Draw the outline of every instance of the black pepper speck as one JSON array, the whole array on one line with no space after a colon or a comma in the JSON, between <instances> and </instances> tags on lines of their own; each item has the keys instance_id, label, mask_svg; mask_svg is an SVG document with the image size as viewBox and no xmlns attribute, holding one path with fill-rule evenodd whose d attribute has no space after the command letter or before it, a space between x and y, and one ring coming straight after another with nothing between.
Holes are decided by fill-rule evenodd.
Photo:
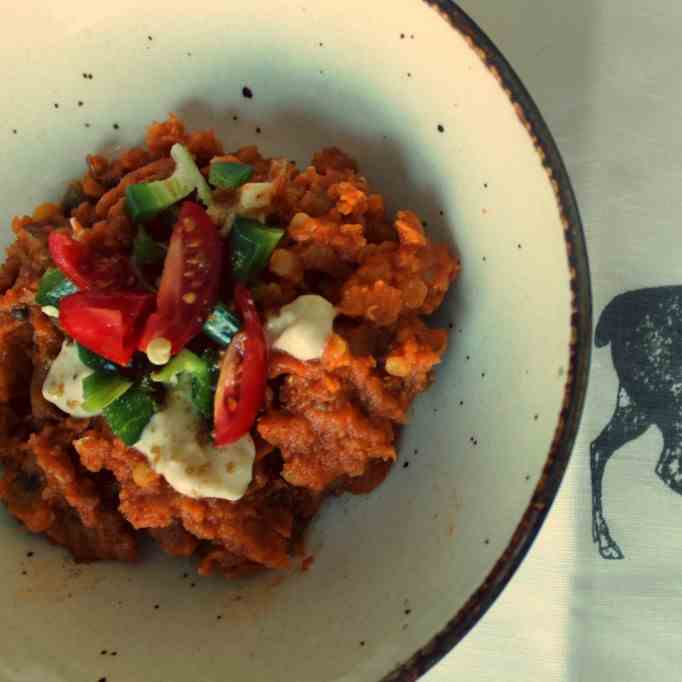
<instances>
[{"instance_id":1,"label":"black pepper speck","mask_svg":"<svg viewBox=\"0 0 682 682\"><path fill-rule=\"evenodd\" d=\"M78 108L79 107L82 107L84 104L85 103L81 100L80 99L77 103Z\"/></svg>"},{"instance_id":2,"label":"black pepper speck","mask_svg":"<svg viewBox=\"0 0 682 682\"><path fill-rule=\"evenodd\" d=\"M98 682L107 682L107 678L106 677L103 677L99 678Z\"/></svg>"},{"instance_id":3,"label":"black pepper speck","mask_svg":"<svg viewBox=\"0 0 682 682\"><path fill-rule=\"evenodd\" d=\"M244 86L242 89L242 94L245 98L249 99L253 98L253 92L248 86Z\"/></svg>"},{"instance_id":4,"label":"black pepper speck","mask_svg":"<svg viewBox=\"0 0 682 682\"><path fill-rule=\"evenodd\" d=\"M104 649L102 651L101 649L100 655L106 655L108 654L108 650Z\"/></svg>"},{"instance_id":5,"label":"black pepper speck","mask_svg":"<svg viewBox=\"0 0 682 682\"><path fill-rule=\"evenodd\" d=\"M33 557L34 556L34 552L32 551L30 551L26 553L26 557L29 558Z\"/></svg>"},{"instance_id":6,"label":"black pepper speck","mask_svg":"<svg viewBox=\"0 0 682 682\"><path fill-rule=\"evenodd\" d=\"M157 604L155 605L154 606L154 610L157 610L161 607L159 606L161 605Z\"/></svg>"},{"instance_id":7,"label":"black pepper speck","mask_svg":"<svg viewBox=\"0 0 682 682\"><path fill-rule=\"evenodd\" d=\"M114 657L117 656L118 651L112 651L110 654L110 656Z\"/></svg>"},{"instance_id":8,"label":"black pepper speck","mask_svg":"<svg viewBox=\"0 0 682 682\"><path fill-rule=\"evenodd\" d=\"M114 123L112 127L115 130L119 130L120 128L119 124L118 123Z\"/></svg>"},{"instance_id":9,"label":"black pepper speck","mask_svg":"<svg viewBox=\"0 0 682 682\"><path fill-rule=\"evenodd\" d=\"M59 103L54 102L56 103L54 103L54 108L57 109L59 109Z\"/></svg>"},{"instance_id":10,"label":"black pepper speck","mask_svg":"<svg viewBox=\"0 0 682 682\"><path fill-rule=\"evenodd\" d=\"M18 134L18 130L16 129L12 129L12 133L15 135Z\"/></svg>"},{"instance_id":11,"label":"black pepper speck","mask_svg":"<svg viewBox=\"0 0 682 682\"><path fill-rule=\"evenodd\" d=\"M408 78L411 78L412 77L412 73L410 72L408 72L407 75Z\"/></svg>"},{"instance_id":12,"label":"black pepper speck","mask_svg":"<svg viewBox=\"0 0 682 682\"><path fill-rule=\"evenodd\" d=\"M535 414L533 418L535 422L536 421L539 419L539 415L537 414Z\"/></svg>"},{"instance_id":13,"label":"black pepper speck","mask_svg":"<svg viewBox=\"0 0 682 682\"><path fill-rule=\"evenodd\" d=\"M405 615L410 615L411 613L411 609L405 609L404 612Z\"/></svg>"},{"instance_id":14,"label":"black pepper speck","mask_svg":"<svg viewBox=\"0 0 682 682\"><path fill-rule=\"evenodd\" d=\"M404 33L401 33L400 36L401 39L405 39L405 37L406 37Z\"/></svg>"},{"instance_id":15,"label":"black pepper speck","mask_svg":"<svg viewBox=\"0 0 682 682\"><path fill-rule=\"evenodd\" d=\"M192 588L196 587L196 583L192 582L191 584L190 582L190 588Z\"/></svg>"},{"instance_id":16,"label":"black pepper speck","mask_svg":"<svg viewBox=\"0 0 682 682\"><path fill-rule=\"evenodd\" d=\"M481 378L485 378L486 375L485 372L482 372L481 374Z\"/></svg>"},{"instance_id":17,"label":"black pepper speck","mask_svg":"<svg viewBox=\"0 0 682 682\"><path fill-rule=\"evenodd\" d=\"M418 455L419 453L419 451L416 447L413 452L414 455Z\"/></svg>"},{"instance_id":18,"label":"black pepper speck","mask_svg":"<svg viewBox=\"0 0 682 682\"><path fill-rule=\"evenodd\" d=\"M449 329L453 329L454 325L451 321L448 325Z\"/></svg>"},{"instance_id":19,"label":"black pepper speck","mask_svg":"<svg viewBox=\"0 0 682 682\"><path fill-rule=\"evenodd\" d=\"M525 478L526 481L529 481L530 479L530 475L526 475Z\"/></svg>"},{"instance_id":20,"label":"black pepper speck","mask_svg":"<svg viewBox=\"0 0 682 682\"><path fill-rule=\"evenodd\" d=\"M490 540L486 538L484 541L484 544L488 545L490 544Z\"/></svg>"},{"instance_id":21,"label":"black pepper speck","mask_svg":"<svg viewBox=\"0 0 682 682\"><path fill-rule=\"evenodd\" d=\"M262 132L262 129L259 127L256 128L256 133L259 134Z\"/></svg>"},{"instance_id":22,"label":"black pepper speck","mask_svg":"<svg viewBox=\"0 0 682 682\"><path fill-rule=\"evenodd\" d=\"M412 33L410 36L410 39L414 39L415 37L414 33L413 35Z\"/></svg>"},{"instance_id":23,"label":"black pepper speck","mask_svg":"<svg viewBox=\"0 0 682 682\"><path fill-rule=\"evenodd\" d=\"M489 185L487 184L489 183L484 183L483 187L484 185L484 189L485 188L487 189Z\"/></svg>"},{"instance_id":24,"label":"black pepper speck","mask_svg":"<svg viewBox=\"0 0 682 682\"><path fill-rule=\"evenodd\" d=\"M153 39L152 35L148 35L147 37L148 41L152 41Z\"/></svg>"},{"instance_id":25,"label":"black pepper speck","mask_svg":"<svg viewBox=\"0 0 682 682\"><path fill-rule=\"evenodd\" d=\"M322 47L324 47L324 43L323 42L319 42L319 46Z\"/></svg>"},{"instance_id":26,"label":"black pepper speck","mask_svg":"<svg viewBox=\"0 0 682 682\"><path fill-rule=\"evenodd\" d=\"M464 401L462 400L460 400L459 403L460 406L463 406L464 405Z\"/></svg>"},{"instance_id":27,"label":"black pepper speck","mask_svg":"<svg viewBox=\"0 0 682 682\"><path fill-rule=\"evenodd\" d=\"M233 121L238 121L238 117L239 118L237 115L233 115Z\"/></svg>"},{"instance_id":28,"label":"black pepper speck","mask_svg":"<svg viewBox=\"0 0 682 682\"><path fill-rule=\"evenodd\" d=\"M467 355L465 359L468 361L471 359L470 355Z\"/></svg>"},{"instance_id":29,"label":"black pepper speck","mask_svg":"<svg viewBox=\"0 0 682 682\"><path fill-rule=\"evenodd\" d=\"M442 124L438 124L437 129L439 132L443 133L445 129L443 125Z\"/></svg>"},{"instance_id":30,"label":"black pepper speck","mask_svg":"<svg viewBox=\"0 0 682 682\"><path fill-rule=\"evenodd\" d=\"M91 124L86 122L84 125L85 128L90 128L91 126Z\"/></svg>"},{"instance_id":31,"label":"black pepper speck","mask_svg":"<svg viewBox=\"0 0 682 682\"><path fill-rule=\"evenodd\" d=\"M517 243L517 247L520 251L522 249L522 245L520 242L518 245Z\"/></svg>"},{"instance_id":32,"label":"black pepper speck","mask_svg":"<svg viewBox=\"0 0 682 682\"><path fill-rule=\"evenodd\" d=\"M217 620L222 620L223 615L222 617L222 615L218 615L217 618Z\"/></svg>"},{"instance_id":33,"label":"black pepper speck","mask_svg":"<svg viewBox=\"0 0 682 682\"><path fill-rule=\"evenodd\" d=\"M403 468L405 469L409 467L409 461L407 461L403 463Z\"/></svg>"},{"instance_id":34,"label":"black pepper speck","mask_svg":"<svg viewBox=\"0 0 682 682\"><path fill-rule=\"evenodd\" d=\"M361 647L363 647L367 644L366 643L365 641L360 641L360 643L359 643Z\"/></svg>"},{"instance_id":35,"label":"black pepper speck","mask_svg":"<svg viewBox=\"0 0 682 682\"><path fill-rule=\"evenodd\" d=\"M26 570L22 570L21 574L24 576L26 576L28 574Z\"/></svg>"},{"instance_id":36,"label":"black pepper speck","mask_svg":"<svg viewBox=\"0 0 682 682\"><path fill-rule=\"evenodd\" d=\"M444 216L444 212L443 210L439 210L439 214L442 218Z\"/></svg>"}]
</instances>

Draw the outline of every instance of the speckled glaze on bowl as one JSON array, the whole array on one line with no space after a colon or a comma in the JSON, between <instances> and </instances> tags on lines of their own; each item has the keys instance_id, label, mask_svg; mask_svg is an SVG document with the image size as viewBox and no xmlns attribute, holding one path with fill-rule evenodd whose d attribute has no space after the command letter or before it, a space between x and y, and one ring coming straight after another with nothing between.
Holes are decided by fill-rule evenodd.
<instances>
[{"instance_id":1,"label":"speckled glaze on bowl","mask_svg":"<svg viewBox=\"0 0 682 682\"><path fill-rule=\"evenodd\" d=\"M439 312L437 322L452 326L451 346L432 389L419 400L401 439L401 459L384 485L371 496L332 500L311 531L309 545L317 559L309 571L236 582L194 578L191 564L151 554L142 565L74 565L62 551L25 532L0 512L0 608L6 625L0 643L0 682L49 682L231 680L298 682L416 680L474 625L508 581L534 539L560 484L576 431L586 387L591 319L588 266L577 206L558 151L536 107L503 57L460 9L445 0L386 3L259 0L239 4L205 0L188 3L122 0L106 7L77 0L30 1L13 7L0 29L4 176L0 188L4 244L10 240L9 217L61 195L65 181L82 172L84 154L138 142L147 123L176 110L192 126L215 126L229 147L256 142L268 153L306 162L315 149L333 143L355 155L368 179L397 207L417 209L433 235L457 244L464 266L462 279Z\"/></svg>"}]
</instances>

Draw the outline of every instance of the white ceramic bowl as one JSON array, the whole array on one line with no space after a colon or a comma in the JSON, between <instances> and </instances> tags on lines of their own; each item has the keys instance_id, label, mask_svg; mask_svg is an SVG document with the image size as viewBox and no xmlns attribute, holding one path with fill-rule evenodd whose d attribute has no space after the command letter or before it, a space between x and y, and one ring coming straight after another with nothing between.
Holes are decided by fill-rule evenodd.
<instances>
[{"instance_id":1,"label":"white ceramic bowl","mask_svg":"<svg viewBox=\"0 0 682 682\"><path fill-rule=\"evenodd\" d=\"M452 322L451 346L432 389L419 399L401 444L401 462L373 495L332 500L316 523L308 541L317 558L310 572L231 583L216 579L182 578L191 565L157 555L138 565L74 565L61 549L27 533L2 512L0 516L0 609L5 625L0 643L0 681L49 682L226 680L319 682L323 680L415 680L471 628L506 583L531 544L554 497L569 456L585 392L591 320L588 268L577 208L560 156L535 106L501 55L461 11L445 0L399 2L254 0L242 3L213 0L96 3L77 0L29 0L4 13L0 33L2 179L0 190L5 242L9 241L9 218L61 193L66 180L82 172L85 153L140 141L146 124L175 110L193 126L215 126L229 147L249 142L304 163L319 147L334 143L356 156L365 174L398 207L412 207L427 220L430 232L457 245L464 265L462 279L439 313L440 323ZM241 96L245 84L253 90L253 99Z\"/></svg>"}]
</instances>

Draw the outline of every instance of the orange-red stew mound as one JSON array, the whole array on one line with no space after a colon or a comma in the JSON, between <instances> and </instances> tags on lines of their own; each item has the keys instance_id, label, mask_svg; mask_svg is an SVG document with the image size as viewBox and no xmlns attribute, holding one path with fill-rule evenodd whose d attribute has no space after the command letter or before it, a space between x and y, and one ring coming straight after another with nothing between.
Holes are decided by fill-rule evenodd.
<instances>
[{"instance_id":1,"label":"orange-red stew mound","mask_svg":"<svg viewBox=\"0 0 682 682\"><path fill-rule=\"evenodd\" d=\"M418 217L407 209L387 216L383 196L373 192L354 161L334 146L321 150L302 171L286 161L263 158L253 145L226 154L212 131L189 132L174 115L149 127L144 147L130 149L114 159L88 155L85 175L71 187L81 199L77 205L43 203L31 216L15 217L11 225L15 236L0 274L0 498L11 514L29 530L67 548L78 562L108 559L135 561L142 537L152 537L169 555L197 557L199 574L219 573L231 578L265 568L284 568L301 552L303 531L329 493L368 493L383 481L397 457L394 441L414 398L428 387L447 344L447 331L428 326L424 318L437 310L460 268L447 246L430 242ZM167 178L176 167L169 155L172 144L183 143L204 173L214 157L252 166L254 181L276 180L268 223L286 230L251 294L262 319L304 293L320 294L336 306L339 314L321 360L304 362L278 351L269 354L265 398L251 432L257 451L251 484L241 500L192 499L177 492L149 466L145 456L115 437L103 418L71 418L45 400L40 389L65 336L57 320L45 314L35 300L39 279L52 263L48 246L49 234L58 229L92 249L129 255L137 229L128 216L125 189L132 184Z\"/></svg>"}]
</instances>

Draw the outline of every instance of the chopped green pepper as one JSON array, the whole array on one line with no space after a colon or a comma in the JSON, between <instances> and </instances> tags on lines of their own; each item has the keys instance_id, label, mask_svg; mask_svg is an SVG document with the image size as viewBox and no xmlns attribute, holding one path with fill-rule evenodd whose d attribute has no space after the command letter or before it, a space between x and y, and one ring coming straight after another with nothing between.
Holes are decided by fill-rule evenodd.
<instances>
[{"instance_id":1,"label":"chopped green pepper","mask_svg":"<svg viewBox=\"0 0 682 682\"><path fill-rule=\"evenodd\" d=\"M187 372L195 375L204 373L208 370L206 364L201 358L191 351L184 349L162 368L158 371L151 374L152 381L166 383L176 383L178 374Z\"/></svg>"},{"instance_id":2,"label":"chopped green pepper","mask_svg":"<svg viewBox=\"0 0 682 682\"><path fill-rule=\"evenodd\" d=\"M210 338L221 346L226 347L229 345L233 337L241 328L241 324L237 316L228 309L224 304L219 302L215 307L210 315L206 320L203 326L203 332Z\"/></svg>"},{"instance_id":3,"label":"chopped green pepper","mask_svg":"<svg viewBox=\"0 0 682 682\"><path fill-rule=\"evenodd\" d=\"M116 373L118 370L118 366L114 363L88 349L77 343L77 350L79 358L83 364L97 372L106 373Z\"/></svg>"},{"instance_id":4,"label":"chopped green pepper","mask_svg":"<svg viewBox=\"0 0 682 682\"><path fill-rule=\"evenodd\" d=\"M138 266L148 265L158 263L164 260L166 252L166 248L160 243L151 238L143 226L139 226L137 232L133 245L133 259Z\"/></svg>"},{"instance_id":5,"label":"chopped green pepper","mask_svg":"<svg viewBox=\"0 0 682 682\"><path fill-rule=\"evenodd\" d=\"M151 377L154 381L177 385L180 375L186 374L190 380L191 402L201 416L208 419L212 418L213 406L213 400L218 376L215 355L207 351L200 357L185 348L159 371L152 374Z\"/></svg>"},{"instance_id":6,"label":"chopped green pepper","mask_svg":"<svg viewBox=\"0 0 682 682\"><path fill-rule=\"evenodd\" d=\"M126 192L127 208L131 218L135 222L145 221L183 199L196 189L199 197L207 206L212 205L212 198L211 191L209 186L188 150L182 144L175 144L171 149L171 155L177 164L174 172L168 179L135 184L127 187Z\"/></svg>"},{"instance_id":7,"label":"chopped green pepper","mask_svg":"<svg viewBox=\"0 0 682 682\"><path fill-rule=\"evenodd\" d=\"M217 162L210 165L209 182L216 187L227 189L234 189L239 187L248 181L253 176L253 168L246 164L230 162Z\"/></svg>"},{"instance_id":8,"label":"chopped green pepper","mask_svg":"<svg viewBox=\"0 0 682 682\"><path fill-rule=\"evenodd\" d=\"M109 372L98 372L96 371L83 379L83 391L84 397L83 408L90 412L100 412L123 395L132 386L133 382L120 375Z\"/></svg>"},{"instance_id":9,"label":"chopped green pepper","mask_svg":"<svg viewBox=\"0 0 682 682\"><path fill-rule=\"evenodd\" d=\"M122 395L104 408L103 414L113 432L117 436L128 446L134 445L139 439L144 429L153 416L157 409L157 405L148 392L138 384L131 387Z\"/></svg>"},{"instance_id":10,"label":"chopped green pepper","mask_svg":"<svg viewBox=\"0 0 682 682\"><path fill-rule=\"evenodd\" d=\"M232 263L232 270L234 278L241 281L247 281L255 278L266 265L273 251L284 234L284 230L266 226L257 221L238 216L234 223L231 233Z\"/></svg>"},{"instance_id":11,"label":"chopped green pepper","mask_svg":"<svg viewBox=\"0 0 682 682\"><path fill-rule=\"evenodd\" d=\"M206 364L208 372L200 377L195 375L192 379L192 387L191 396L192 402L203 417L211 422L213 418L215 392L219 376L219 368L218 364L219 358L217 353L211 349L207 349L202 354L201 359Z\"/></svg>"},{"instance_id":12,"label":"chopped green pepper","mask_svg":"<svg viewBox=\"0 0 682 682\"><path fill-rule=\"evenodd\" d=\"M58 307L60 300L64 297L78 291L76 285L70 280L57 268L48 268L42 276L39 282L38 290L35 300L37 305L44 306L53 306Z\"/></svg>"}]
</instances>

